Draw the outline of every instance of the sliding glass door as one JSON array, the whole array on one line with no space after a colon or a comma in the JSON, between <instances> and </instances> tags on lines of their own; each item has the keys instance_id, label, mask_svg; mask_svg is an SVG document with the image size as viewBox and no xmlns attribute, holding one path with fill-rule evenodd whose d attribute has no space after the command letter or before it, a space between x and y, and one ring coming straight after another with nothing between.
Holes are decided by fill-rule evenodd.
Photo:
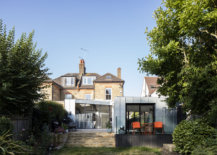
<instances>
[{"instance_id":1,"label":"sliding glass door","mask_svg":"<svg viewBox=\"0 0 217 155\"><path fill-rule=\"evenodd\" d=\"M131 132L132 130L132 122L140 122L141 126L145 123L153 123L155 118L154 117L154 104L126 104L126 128L127 132Z\"/></svg>"}]
</instances>

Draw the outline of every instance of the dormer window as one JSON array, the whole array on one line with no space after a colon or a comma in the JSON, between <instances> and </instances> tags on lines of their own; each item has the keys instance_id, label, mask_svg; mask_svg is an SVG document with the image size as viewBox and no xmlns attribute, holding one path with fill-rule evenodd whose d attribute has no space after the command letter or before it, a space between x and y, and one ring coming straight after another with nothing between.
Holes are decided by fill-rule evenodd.
<instances>
[{"instance_id":1,"label":"dormer window","mask_svg":"<svg viewBox=\"0 0 217 155\"><path fill-rule=\"evenodd\" d=\"M74 86L74 77L65 77L65 86Z\"/></svg>"},{"instance_id":2,"label":"dormer window","mask_svg":"<svg viewBox=\"0 0 217 155\"><path fill-rule=\"evenodd\" d=\"M107 79L111 79L112 78L111 75L107 75L106 78Z\"/></svg>"},{"instance_id":3,"label":"dormer window","mask_svg":"<svg viewBox=\"0 0 217 155\"><path fill-rule=\"evenodd\" d=\"M93 81L97 78L94 76L83 76L82 79L82 84L85 85L93 85Z\"/></svg>"}]
</instances>

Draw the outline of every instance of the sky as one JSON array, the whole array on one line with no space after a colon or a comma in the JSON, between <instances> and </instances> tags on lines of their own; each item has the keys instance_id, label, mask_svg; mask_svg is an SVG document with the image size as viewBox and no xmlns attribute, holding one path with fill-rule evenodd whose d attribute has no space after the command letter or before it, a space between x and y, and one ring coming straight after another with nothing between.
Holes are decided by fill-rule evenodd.
<instances>
[{"instance_id":1,"label":"sky","mask_svg":"<svg viewBox=\"0 0 217 155\"><path fill-rule=\"evenodd\" d=\"M117 68L121 66L122 72L122 79L125 80L124 91L124 96L140 96L141 94L143 79L146 74L142 73L138 70L138 58L142 58L146 56L150 53L149 46L147 43L145 32L146 26L150 31L156 24L153 15L155 10L161 5L161 0L39 0L35 1L31 0L0 0L0 17L6 25L8 30L15 26L15 38L18 39L23 32L29 33L35 30L34 42L37 42L37 48L42 50L43 53L47 52L48 56L45 63L49 70L52 79L56 78L66 73L77 73L79 69L78 67L80 58L85 59L86 71L90 73L96 73L103 75L106 73L111 73L117 76Z\"/></svg>"}]
</instances>

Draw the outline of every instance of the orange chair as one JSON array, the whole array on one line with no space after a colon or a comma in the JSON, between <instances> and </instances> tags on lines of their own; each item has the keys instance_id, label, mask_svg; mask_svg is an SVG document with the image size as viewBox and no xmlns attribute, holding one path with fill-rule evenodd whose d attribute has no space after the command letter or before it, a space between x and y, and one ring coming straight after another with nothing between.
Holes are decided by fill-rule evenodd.
<instances>
[{"instance_id":1,"label":"orange chair","mask_svg":"<svg viewBox=\"0 0 217 155\"><path fill-rule=\"evenodd\" d=\"M141 129L140 122L132 122L133 134L135 134L135 130L137 129Z\"/></svg>"},{"instance_id":2,"label":"orange chair","mask_svg":"<svg viewBox=\"0 0 217 155\"><path fill-rule=\"evenodd\" d=\"M163 123L161 122L154 122L154 135L155 133L156 128L157 129L161 129L163 134L164 132L163 127Z\"/></svg>"}]
</instances>

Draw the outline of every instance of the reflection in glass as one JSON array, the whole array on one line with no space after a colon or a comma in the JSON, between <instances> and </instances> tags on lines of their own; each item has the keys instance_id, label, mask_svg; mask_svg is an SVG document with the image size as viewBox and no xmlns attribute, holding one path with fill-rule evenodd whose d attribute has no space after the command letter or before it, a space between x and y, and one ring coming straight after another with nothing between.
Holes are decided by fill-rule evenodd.
<instances>
[{"instance_id":1,"label":"reflection in glass","mask_svg":"<svg viewBox=\"0 0 217 155\"><path fill-rule=\"evenodd\" d=\"M77 128L86 129L102 128L106 128L106 124L110 121L112 115L111 114L111 109L109 105L103 105L85 104L76 104L76 120Z\"/></svg>"}]
</instances>

